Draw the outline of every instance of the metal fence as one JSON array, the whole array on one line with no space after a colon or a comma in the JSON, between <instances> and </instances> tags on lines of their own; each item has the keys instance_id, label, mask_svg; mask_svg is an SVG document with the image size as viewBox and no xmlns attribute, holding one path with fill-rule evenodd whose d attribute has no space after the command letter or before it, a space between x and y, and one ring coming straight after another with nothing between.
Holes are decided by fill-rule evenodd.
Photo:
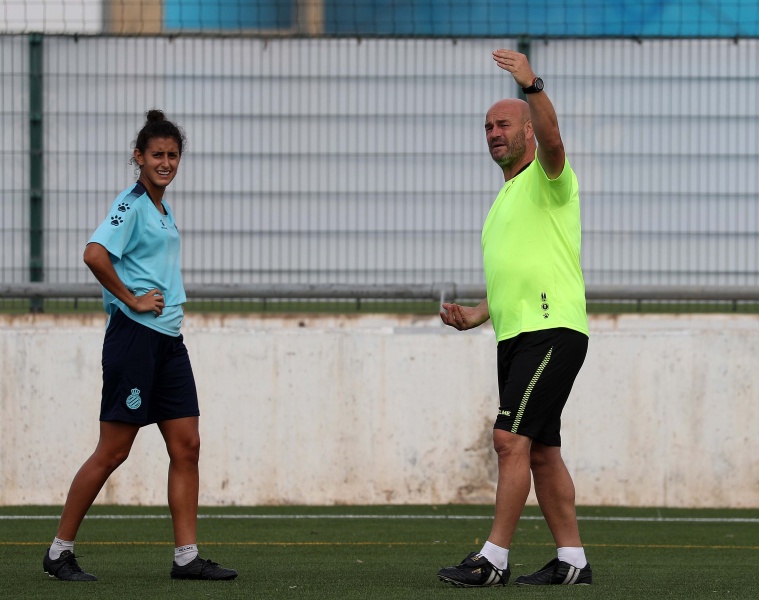
<instances>
[{"instance_id":1,"label":"metal fence","mask_svg":"<svg viewBox=\"0 0 759 600\"><path fill-rule=\"evenodd\" d=\"M331 16L335 2L298 2L283 26L222 30L223 22L189 10L197 4L166 1L162 20L126 20L126 3L81 3L82 10L103 4L99 27L83 12L79 36L67 21L41 35L13 26L6 12L6 35L0 35L0 153L0 283L86 284L94 281L80 260L83 247L118 192L136 179L129 161L132 142L148 108L160 107L186 130L190 145L167 196L183 234L183 272L189 286L313 286L482 285L479 229L502 182L500 171L489 159L483 133L484 112L496 100L519 92L509 76L494 66L489 52L496 47L517 47L528 53L557 109L568 156L580 180L583 226L583 268L589 288L759 286L759 61L758 23L749 3L723 3L723 12L738 7L744 19L730 30L727 16L716 33L705 16L682 18L680 24L690 37L645 36L652 23L641 21L639 38L623 38L634 4L620 3L629 13L610 11L605 35L567 19L558 34L553 20L542 21L543 36L493 37L492 20L474 12L468 36L454 35L459 20L418 19L423 37L409 37L402 19L359 17L382 2L351 4L353 29ZM197 20L184 31L175 18L180 8ZM593 2L563 3L590 12ZM142 1L144 15L161 3ZM421 24L441 32L431 38ZM672 16L659 30L674 27Z\"/></svg>"}]
</instances>

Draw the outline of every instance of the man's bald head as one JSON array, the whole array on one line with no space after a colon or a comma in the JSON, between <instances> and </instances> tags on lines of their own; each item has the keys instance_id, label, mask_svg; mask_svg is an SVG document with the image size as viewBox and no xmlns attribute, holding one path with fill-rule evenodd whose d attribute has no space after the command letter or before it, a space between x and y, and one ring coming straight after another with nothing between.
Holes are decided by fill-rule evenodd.
<instances>
[{"instance_id":1,"label":"man's bald head","mask_svg":"<svg viewBox=\"0 0 759 600\"><path fill-rule=\"evenodd\" d=\"M524 123L530 120L530 116L529 105L523 100L515 98L509 98L500 100L491 106L486 115L486 121L492 115L508 115Z\"/></svg>"}]
</instances>

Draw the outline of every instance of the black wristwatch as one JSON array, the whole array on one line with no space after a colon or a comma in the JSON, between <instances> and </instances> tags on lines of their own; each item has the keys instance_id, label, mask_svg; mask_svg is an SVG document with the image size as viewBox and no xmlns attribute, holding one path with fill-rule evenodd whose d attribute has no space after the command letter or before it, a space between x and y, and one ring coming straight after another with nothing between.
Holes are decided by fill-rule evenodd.
<instances>
[{"instance_id":1,"label":"black wristwatch","mask_svg":"<svg viewBox=\"0 0 759 600\"><path fill-rule=\"evenodd\" d=\"M531 94L541 92L544 88L544 84L543 80L539 77L535 77L532 83L529 87L521 87L523 93L527 94Z\"/></svg>"}]
</instances>

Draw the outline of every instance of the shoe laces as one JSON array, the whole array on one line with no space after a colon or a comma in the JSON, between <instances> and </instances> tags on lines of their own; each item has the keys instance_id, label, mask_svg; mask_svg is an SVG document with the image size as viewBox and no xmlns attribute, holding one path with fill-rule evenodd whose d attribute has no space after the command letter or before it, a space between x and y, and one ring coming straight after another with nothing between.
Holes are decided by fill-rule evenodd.
<instances>
[{"instance_id":1,"label":"shoe laces","mask_svg":"<svg viewBox=\"0 0 759 600\"><path fill-rule=\"evenodd\" d=\"M221 566L217 563L209 559L201 559L203 562L203 566L201 567L201 571L205 568L215 568Z\"/></svg>"},{"instance_id":2,"label":"shoe laces","mask_svg":"<svg viewBox=\"0 0 759 600\"><path fill-rule=\"evenodd\" d=\"M83 570L80 566L77 561L77 557L81 557L81 555L76 555L72 552L64 558L64 562L72 571L79 572L83 572Z\"/></svg>"}]
</instances>

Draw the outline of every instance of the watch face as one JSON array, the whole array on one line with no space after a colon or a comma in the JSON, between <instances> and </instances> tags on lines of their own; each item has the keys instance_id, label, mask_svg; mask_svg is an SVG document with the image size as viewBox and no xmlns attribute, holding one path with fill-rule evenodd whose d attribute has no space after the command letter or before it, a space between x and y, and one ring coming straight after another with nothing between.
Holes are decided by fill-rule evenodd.
<instances>
[{"instance_id":1,"label":"watch face","mask_svg":"<svg viewBox=\"0 0 759 600\"><path fill-rule=\"evenodd\" d=\"M533 84L533 86L537 91L541 91L544 87L544 83L542 79L538 77L539 78L536 78Z\"/></svg>"}]
</instances>

